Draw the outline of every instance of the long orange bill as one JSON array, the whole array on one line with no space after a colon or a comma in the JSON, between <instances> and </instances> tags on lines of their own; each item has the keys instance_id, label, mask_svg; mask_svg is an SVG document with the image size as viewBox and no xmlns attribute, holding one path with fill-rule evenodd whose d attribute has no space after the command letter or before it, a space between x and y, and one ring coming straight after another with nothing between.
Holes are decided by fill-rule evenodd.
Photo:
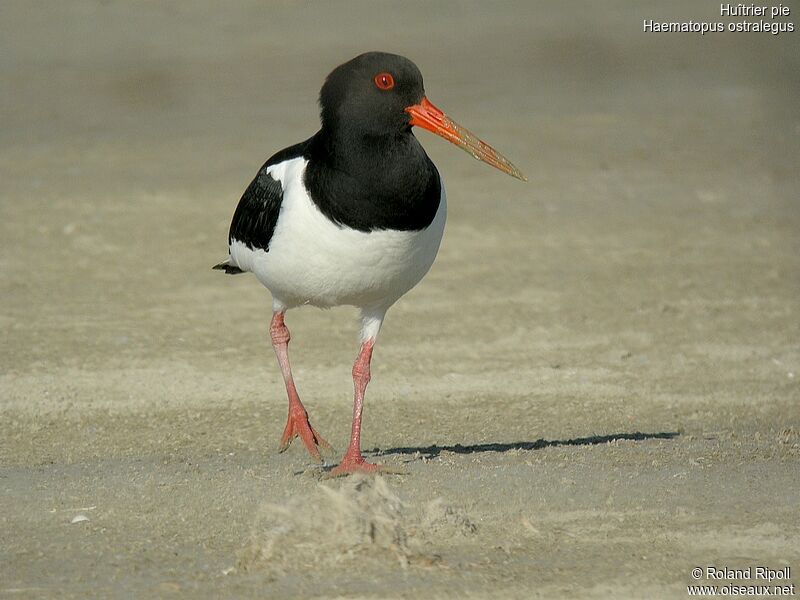
<instances>
[{"instance_id":1,"label":"long orange bill","mask_svg":"<svg viewBox=\"0 0 800 600\"><path fill-rule=\"evenodd\" d=\"M493 148L481 140L474 134L451 119L442 111L430 102L427 98L423 97L422 101L405 109L412 117L409 123L413 126L419 126L440 136L463 149L474 157L522 181L528 180L517 167Z\"/></svg>"}]
</instances>

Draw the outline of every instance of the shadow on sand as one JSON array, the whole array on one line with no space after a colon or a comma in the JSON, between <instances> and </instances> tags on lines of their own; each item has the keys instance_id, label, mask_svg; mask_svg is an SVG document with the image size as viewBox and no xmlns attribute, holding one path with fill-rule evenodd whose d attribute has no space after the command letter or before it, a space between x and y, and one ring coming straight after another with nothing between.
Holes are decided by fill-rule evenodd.
<instances>
[{"instance_id":1,"label":"shadow on sand","mask_svg":"<svg viewBox=\"0 0 800 600\"><path fill-rule=\"evenodd\" d=\"M549 447L566 446L589 446L609 443L616 441L642 441L654 439L673 439L681 434L677 432L659 432L653 433L633 432L631 433L620 433L559 440L551 440L541 439L534 441L524 441L505 443L487 443L467 445L458 444L445 446L433 445L425 447L395 447L382 450L378 448L365 452L375 456L398 455L419 455L419 458L431 459L437 457L443 452L449 452L457 454L470 454L486 452L495 452L502 453L514 450L537 450Z\"/></svg>"}]
</instances>

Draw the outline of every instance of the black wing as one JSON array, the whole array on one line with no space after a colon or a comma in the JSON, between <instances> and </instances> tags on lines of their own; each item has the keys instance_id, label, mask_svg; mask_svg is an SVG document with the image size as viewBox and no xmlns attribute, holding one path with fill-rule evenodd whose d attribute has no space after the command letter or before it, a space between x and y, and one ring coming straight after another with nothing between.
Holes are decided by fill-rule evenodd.
<instances>
[{"instance_id":1,"label":"black wing","mask_svg":"<svg viewBox=\"0 0 800 600\"><path fill-rule=\"evenodd\" d=\"M273 178L266 170L271 162L267 162L260 170L243 195L237 207L232 220L228 240L230 245L234 239L253 249L261 249L268 251L270 242L277 222L283 197L283 190L280 182Z\"/></svg>"},{"instance_id":2,"label":"black wing","mask_svg":"<svg viewBox=\"0 0 800 600\"><path fill-rule=\"evenodd\" d=\"M251 249L262 249L267 251L277 223L283 199L283 189L281 183L270 175L267 170L270 166L305 155L310 139L278 152L272 156L261 168L254 179L245 191L236 209L232 220L228 238L229 247L234 239L243 243ZM237 266L232 264L229 259L213 267L229 274L236 274L244 272Z\"/></svg>"}]
</instances>

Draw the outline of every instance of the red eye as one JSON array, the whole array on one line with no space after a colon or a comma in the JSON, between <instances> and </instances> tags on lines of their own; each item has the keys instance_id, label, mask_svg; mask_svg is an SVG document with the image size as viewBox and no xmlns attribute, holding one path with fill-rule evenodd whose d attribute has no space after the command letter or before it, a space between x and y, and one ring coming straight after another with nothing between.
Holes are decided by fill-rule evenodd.
<instances>
[{"instance_id":1,"label":"red eye","mask_svg":"<svg viewBox=\"0 0 800 600\"><path fill-rule=\"evenodd\" d=\"M388 90L393 88L395 84L393 77L390 73L384 72L379 74L374 77L375 86L382 90Z\"/></svg>"}]
</instances>

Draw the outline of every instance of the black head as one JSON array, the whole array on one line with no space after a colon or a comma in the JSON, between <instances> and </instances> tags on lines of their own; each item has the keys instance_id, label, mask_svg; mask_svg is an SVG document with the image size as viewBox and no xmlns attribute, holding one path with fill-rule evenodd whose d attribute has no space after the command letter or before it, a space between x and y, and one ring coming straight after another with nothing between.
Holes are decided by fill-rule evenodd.
<instances>
[{"instance_id":1,"label":"black head","mask_svg":"<svg viewBox=\"0 0 800 600\"><path fill-rule=\"evenodd\" d=\"M333 70L326 79L320 94L322 129L314 139L324 144L330 158L361 158L363 162L373 162L382 148L384 155L393 154L397 159L398 149L402 148L417 155L417 159L429 161L411 133L411 126L418 126L444 138L463 149L473 156L516 178L526 180L523 174L507 159L467 129L457 123L429 101L425 96L422 75L414 63L402 56L380 52L369 52L356 57Z\"/></svg>"},{"instance_id":2,"label":"black head","mask_svg":"<svg viewBox=\"0 0 800 600\"><path fill-rule=\"evenodd\" d=\"M329 74L322 88L320 95L322 126L324 130L339 131L344 127L356 135L378 136L402 133L411 130L410 115L405 109L420 102L424 96L424 91L422 75L414 63L402 56L380 52L368 52L340 65Z\"/></svg>"}]
</instances>

